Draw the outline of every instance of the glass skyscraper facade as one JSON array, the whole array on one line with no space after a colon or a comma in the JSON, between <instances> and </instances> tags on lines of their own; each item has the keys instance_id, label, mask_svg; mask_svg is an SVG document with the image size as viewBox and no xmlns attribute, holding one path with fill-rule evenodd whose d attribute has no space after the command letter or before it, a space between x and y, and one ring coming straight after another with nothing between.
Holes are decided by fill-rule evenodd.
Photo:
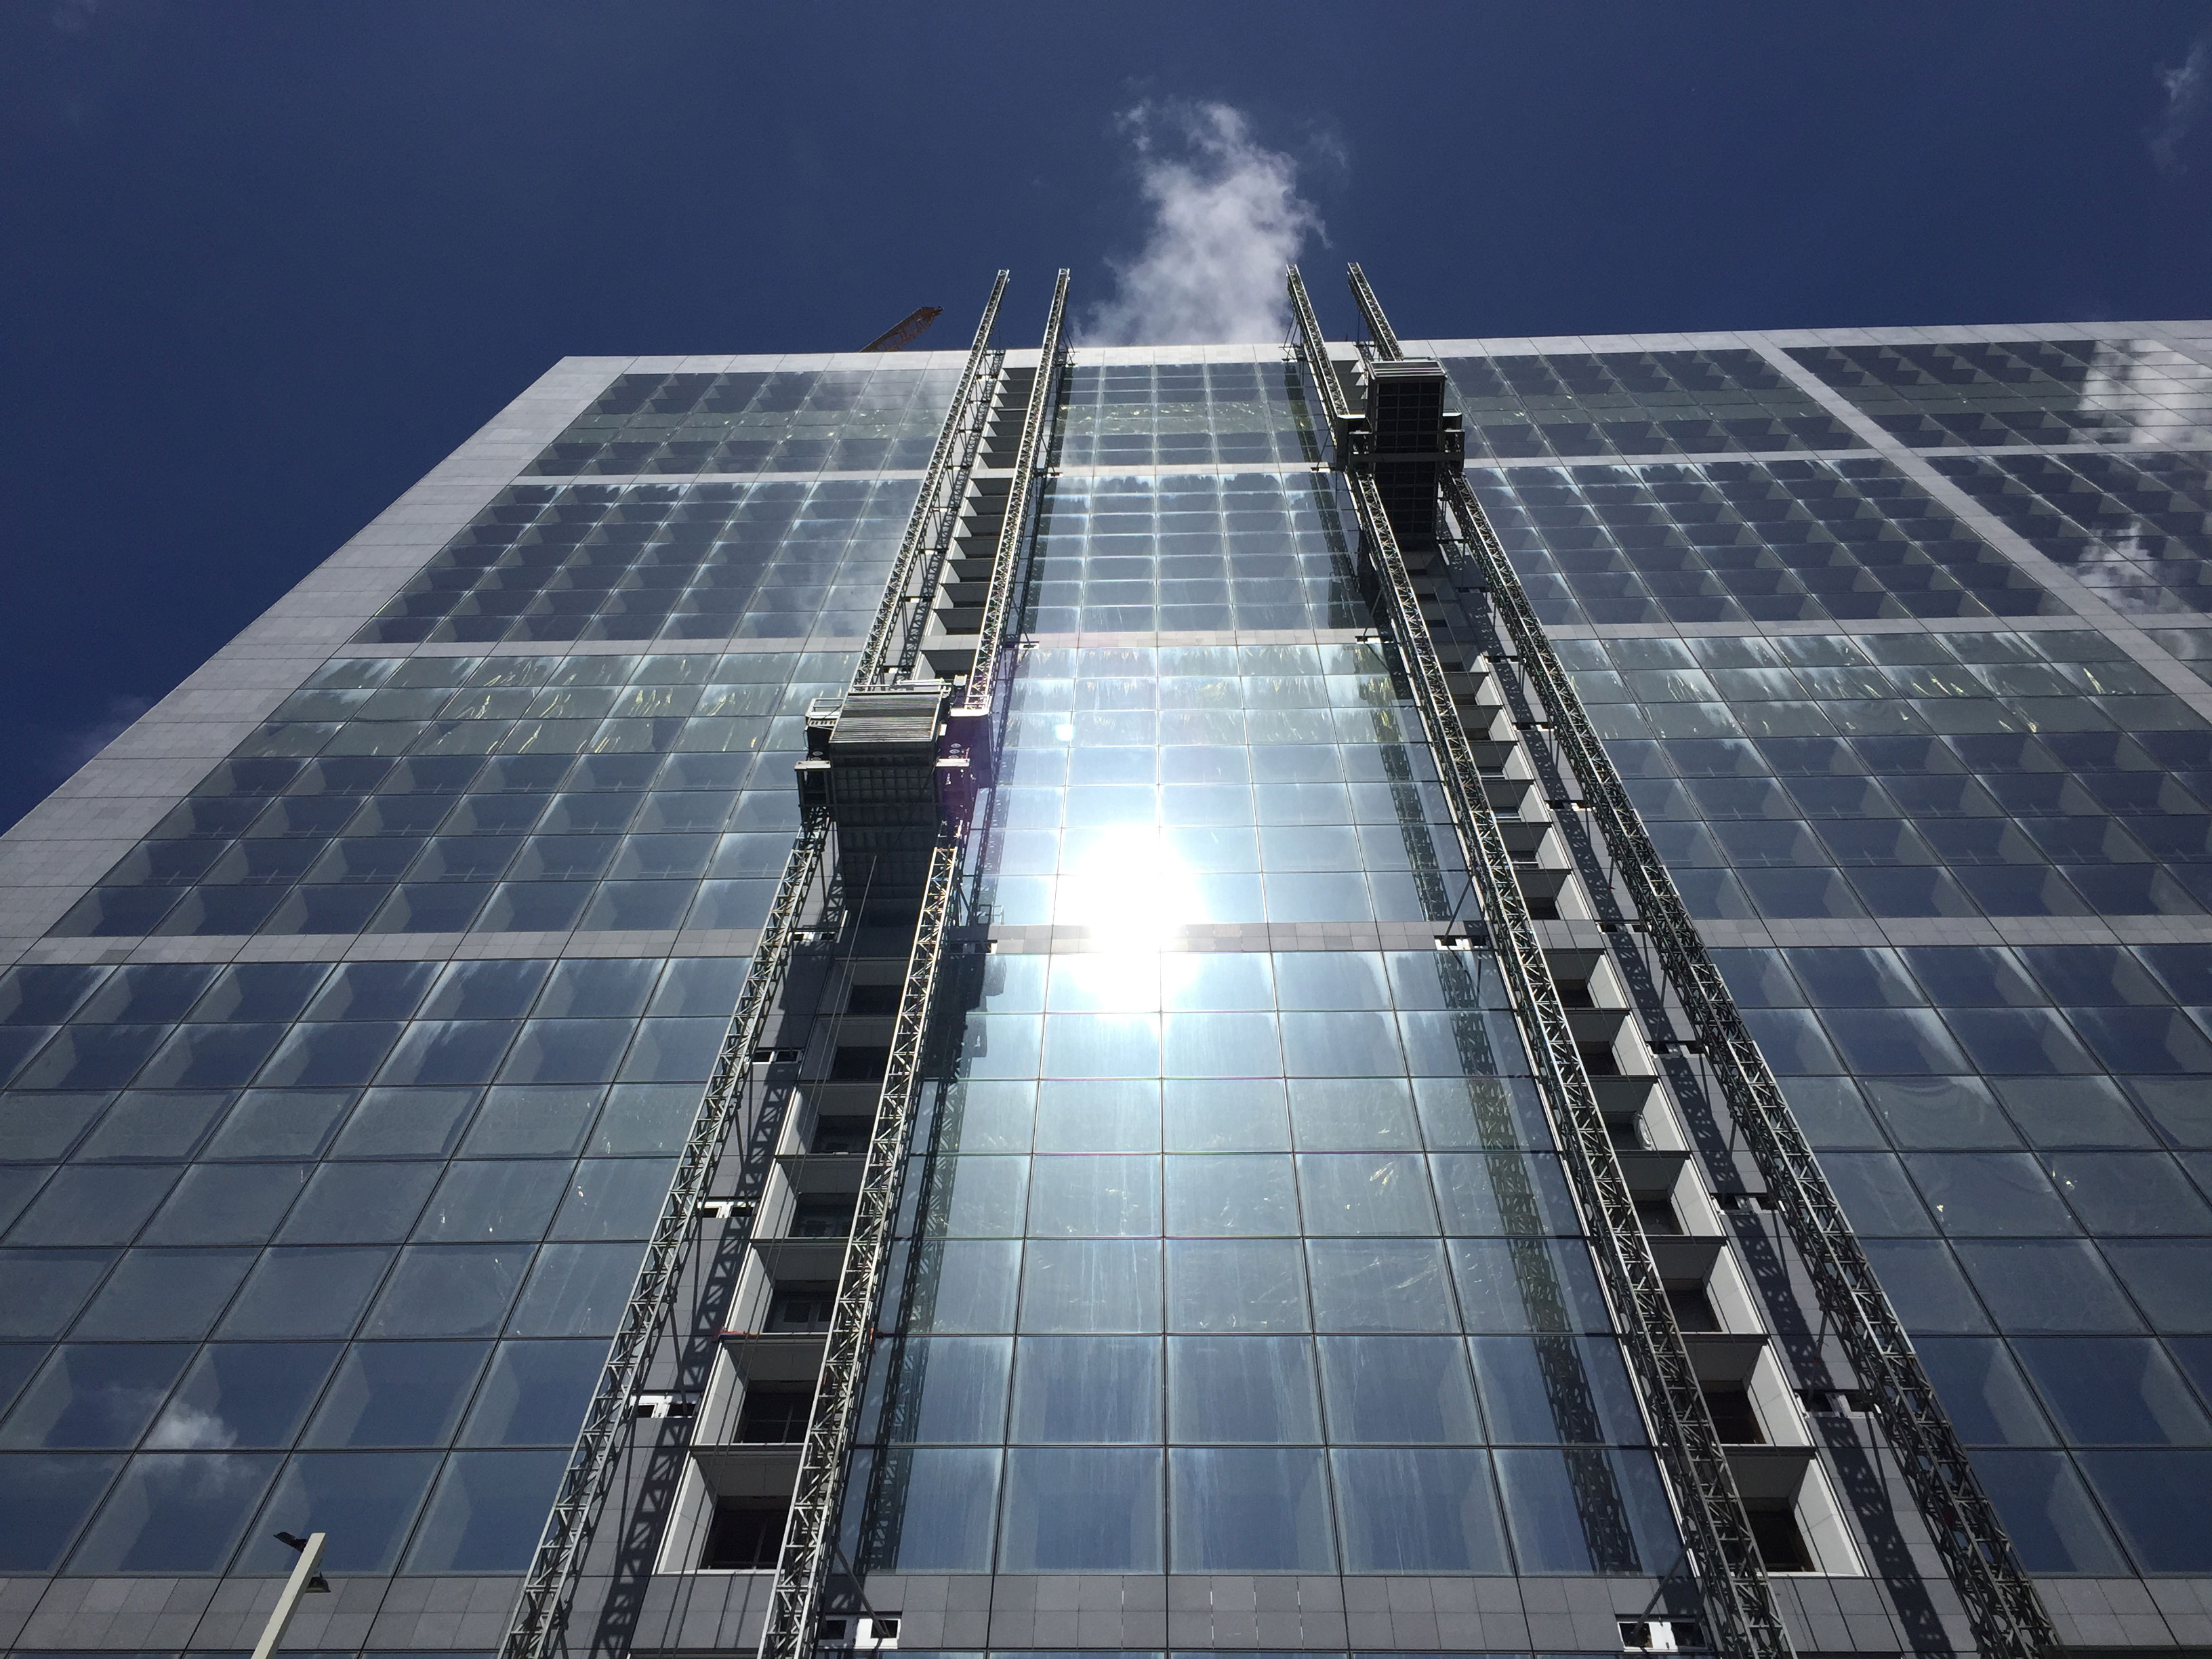
<instances>
[{"instance_id":1,"label":"glass skyscraper facade","mask_svg":"<svg viewBox=\"0 0 2212 1659\"><path fill-rule=\"evenodd\" d=\"M568 359L0 841L0 1634L16 1653L229 1655L251 1649L293 1557L274 1534L326 1532L329 1593L305 1599L288 1645L319 1654L488 1654L501 1648L719 1061L745 1068L637 1382L555 1644L574 1653L750 1651L761 1644L915 936L875 912L857 866L782 915L813 711L847 692L946 479L950 502L902 631L914 679L964 673L994 544L1018 559L991 769L963 842L828 1556L824 1639L916 1653L1593 1654L1710 1640L1679 1489L1498 960L1398 635L1361 571L1362 521L1310 368L1279 346L1224 345L769 358ZM1449 374L1472 489L2068 1647L2212 1648L2212 324L2176 323L1406 343ZM1486 587L1447 546L1421 596L1671 1310L1796 1650L1895 1655L1975 1644L1893 1454L1750 1161L1701 1114L1698 1045L1650 1019ZM787 957L743 1054L726 1054L749 966L781 927ZM1042 379L1034 507L1005 515L1024 405Z\"/></svg>"}]
</instances>

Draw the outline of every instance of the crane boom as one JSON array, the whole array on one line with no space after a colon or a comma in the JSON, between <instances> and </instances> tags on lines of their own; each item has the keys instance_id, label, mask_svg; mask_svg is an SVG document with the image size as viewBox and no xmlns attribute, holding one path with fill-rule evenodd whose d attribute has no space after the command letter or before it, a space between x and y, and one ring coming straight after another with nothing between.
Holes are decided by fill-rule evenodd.
<instances>
[{"instance_id":1,"label":"crane boom","mask_svg":"<svg viewBox=\"0 0 2212 1659\"><path fill-rule=\"evenodd\" d=\"M866 351L891 352L900 350L921 336L941 313L941 307L925 306L918 308L892 328L860 349Z\"/></svg>"}]
</instances>

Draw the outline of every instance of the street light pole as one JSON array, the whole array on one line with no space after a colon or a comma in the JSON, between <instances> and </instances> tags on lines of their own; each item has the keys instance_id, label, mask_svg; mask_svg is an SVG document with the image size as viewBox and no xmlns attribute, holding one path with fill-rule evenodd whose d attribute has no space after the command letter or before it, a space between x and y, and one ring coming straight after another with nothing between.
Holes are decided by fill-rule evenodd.
<instances>
[{"instance_id":1,"label":"street light pole","mask_svg":"<svg viewBox=\"0 0 2212 1659\"><path fill-rule=\"evenodd\" d=\"M281 1643L303 1593L328 1590L318 1571L327 1534L317 1531L302 1540L295 1540L287 1534L278 1534L280 1540L298 1550L300 1557L267 1620L252 1655L252 1659L271 1659Z\"/></svg>"}]
</instances>

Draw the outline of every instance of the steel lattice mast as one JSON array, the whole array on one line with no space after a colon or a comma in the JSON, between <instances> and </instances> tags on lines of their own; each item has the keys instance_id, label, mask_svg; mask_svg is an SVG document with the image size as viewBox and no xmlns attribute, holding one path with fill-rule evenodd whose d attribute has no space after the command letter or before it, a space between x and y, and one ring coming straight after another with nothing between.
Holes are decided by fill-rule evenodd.
<instances>
[{"instance_id":1,"label":"steel lattice mast","mask_svg":"<svg viewBox=\"0 0 2212 1659\"><path fill-rule=\"evenodd\" d=\"M702 1203L744 1103L756 1045L784 981L798 925L823 867L832 828L828 811L807 807L760 936L714 1073L698 1111L500 1650L500 1659L544 1659L560 1636L585 1549L619 1459L622 1438L653 1347L677 1290ZM904 612L918 605L908 591L926 556L940 556L975 455L1001 355L992 352L991 337L1011 273L997 271L957 387L945 417L874 621L850 684L861 690L878 678ZM740 1227L749 1230L754 1210L741 1210Z\"/></svg>"},{"instance_id":2,"label":"steel lattice mast","mask_svg":"<svg viewBox=\"0 0 2212 1659\"><path fill-rule=\"evenodd\" d=\"M821 1595L829 1573L859 1409L912 1130L915 1098L948 927L954 910L970 823L971 795L948 801L926 878L850 1237L847 1247L761 1648L761 1659L804 1659L814 1648ZM994 550L989 591L975 656L958 710L969 732L989 720L997 659L1017 576L1030 544L1029 516L1043 429L1059 380L1060 341L1070 272L1060 270L1024 418L1008 505Z\"/></svg>"},{"instance_id":3,"label":"steel lattice mast","mask_svg":"<svg viewBox=\"0 0 2212 1659\"><path fill-rule=\"evenodd\" d=\"M550 1650L565 1622L567 1605L597 1513L616 1467L620 1443L653 1342L675 1294L701 1206L740 1109L753 1066L754 1048L785 975L799 921L819 872L830 831L828 817L808 814L787 860L717 1061L663 1206L501 1649L501 1659L538 1659Z\"/></svg>"},{"instance_id":4,"label":"steel lattice mast","mask_svg":"<svg viewBox=\"0 0 2212 1659\"><path fill-rule=\"evenodd\" d=\"M1346 401L1297 269L1287 273L1296 341L1322 398L1381 586L1382 609L1397 647L1441 775L1488 933L1596 1262L1599 1277L1682 1523L1686 1548L1718 1650L1733 1659L1784 1659L1792 1653L1730 1469L1683 1343L1512 864L1373 473L1376 435ZM1387 356L1401 356L1386 331Z\"/></svg>"},{"instance_id":5,"label":"steel lattice mast","mask_svg":"<svg viewBox=\"0 0 2212 1659\"><path fill-rule=\"evenodd\" d=\"M1756 1163L1920 1509L1984 1654L1996 1659L2039 1659L2057 1646L2057 1636L1913 1348L1764 1056L1744 1021L1487 519L1461 470L1445 470L1443 496L1538 701L1552 722L1552 738L1580 785L1613 866L1692 1028ZM1363 271L1350 266L1352 289L1378 350L1395 357L1402 350Z\"/></svg>"},{"instance_id":6,"label":"steel lattice mast","mask_svg":"<svg viewBox=\"0 0 2212 1659\"><path fill-rule=\"evenodd\" d=\"M889 666L896 672L905 664L886 664L891 645L908 610L908 591L925 568L925 554L940 554L959 509L960 496L988 410L998 367L989 343L1011 273L1002 269L997 274L962 373L960 384L936 441L874 620L849 683L858 690L875 684ZM933 569L924 579L933 582Z\"/></svg>"}]
</instances>

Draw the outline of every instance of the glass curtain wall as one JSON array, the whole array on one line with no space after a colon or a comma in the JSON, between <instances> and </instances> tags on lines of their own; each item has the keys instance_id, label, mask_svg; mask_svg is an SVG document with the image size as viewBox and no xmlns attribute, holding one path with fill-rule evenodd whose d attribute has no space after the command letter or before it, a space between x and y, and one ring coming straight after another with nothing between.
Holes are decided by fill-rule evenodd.
<instances>
[{"instance_id":1,"label":"glass curtain wall","mask_svg":"<svg viewBox=\"0 0 2212 1659\"><path fill-rule=\"evenodd\" d=\"M1592 717L1693 915L1802 943L1715 951L2033 1571L2111 1576L2212 1570L2205 1480L2212 1472L2212 949L2187 931L2212 903L2212 727L2104 634L2081 626L2007 630L1996 618L2064 617L2068 607L1885 459L1838 453L1814 459L1474 468L1470 474ZM2012 447L2015 453L1929 455L1926 464L2117 608L2146 621L2198 610L2208 507L2201 423L2210 371L2152 343L2053 342L1796 349L1790 355L1917 450ZM1795 632L1787 624L1862 619L1897 632ZM2191 631L2155 634L2181 656L2212 659ZM1480 364L1452 362L1465 390L1495 397Z\"/></svg>"},{"instance_id":2,"label":"glass curtain wall","mask_svg":"<svg viewBox=\"0 0 2212 1659\"><path fill-rule=\"evenodd\" d=\"M625 376L65 915L52 935L148 959L21 965L0 983L0 1571L81 1576L281 1572L275 1528L327 1524L340 1574L511 1572L527 1557L792 835L805 704L845 682L953 379L914 362L819 373ZM1679 1552L1492 964L1480 953L1389 948L1455 911L1468 887L1427 752L1353 576L1349 526L1294 376L1278 363L1080 365L1044 491L1003 767L967 873L1002 949L947 988L847 1525L854 1561L905 1573L1659 1574ZM1794 361L1920 454L1886 459L1759 352L1454 355L1482 497L1694 914L1779 944L1717 951L2033 1569L2088 1575L2212 1572L2212 726L1931 494L1946 479L2177 652L2203 665L2207 371L2153 343L2052 342L1800 351Z\"/></svg>"},{"instance_id":3,"label":"glass curtain wall","mask_svg":"<svg viewBox=\"0 0 2212 1659\"><path fill-rule=\"evenodd\" d=\"M1868 942L1715 953L1946 1398L2031 1567L2059 1573L2205 1571L2212 1523L2198 1478L2212 1461L2212 947L2197 942L1997 944L1994 927L2037 919L2201 917L2212 896L2212 729L2098 633L2057 631L1557 641L1692 914L1718 921L1866 921ZM1991 943L1890 945L1878 925L1940 919L1991 928Z\"/></svg>"},{"instance_id":4,"label":"glass curtain wall","mask_svg":"<svg viewBox=\"0 0 2212 1659\"><path fill-rule=\"evenodd\" d=\"M792 775L809 699L844 685L913 498L915 478L819 476L921 464L942 417L950 380L912 367L865 374L621 378L584 420L623 427L588 459L573 431L533 471L811 473L654 484L524 483L509 487L75 906L52 934L152 945L183 959L16 966L0 979L0 1571L76 1575L277 1574L291 1565L274 1530L327 1530L326 1570L348 1576L508 1573L526 1565L709 1073L798 818ZM704 461L684 448L716 422L775 436L771 454L727 432ZM654 427L652 456L622 447Z\"/></svg>"},{"instance_id":5,"label":"glass curtain wall","mask_svg":"<svg viewBox=\"0 0 2212 1659\"><path fill-rule=\"evenodd\" d=\"M1327 475L1253 467L1313 453L1303 398L1276 398L1277 366L1162 365L1075 371L1062 473L1046 489L1000 781L974 844L975 895L1000 927L1080 929L1085 948L995 955L949 990L915 1152L848 1521L849 1552L864 1570L911 1574L1658 1574L1680 1548L1493 962L1479 951L1190 949L1175 941L1192 924L1432 924L1464 902L1468 881L1416 717L1357 589L1347 505ZM1197 642L1234 628L1244 644Z\"/></svg>"},{"instance_id":6,"label":"glass curtain wall","mask_svg":"<svg viewBox=\"0 0 2212 1659\"><path fill-rule=\"evenodd\" d=\"M1679 1553L1656 1468L1493 965L1474 952L1196 952L1127 950L991 957L931 1097L927 1152L909 1176L898 1267L865 1478L864 1566L902 1572L1391 1574L1663 1572Z\"/></svg>"}]
</instances>

